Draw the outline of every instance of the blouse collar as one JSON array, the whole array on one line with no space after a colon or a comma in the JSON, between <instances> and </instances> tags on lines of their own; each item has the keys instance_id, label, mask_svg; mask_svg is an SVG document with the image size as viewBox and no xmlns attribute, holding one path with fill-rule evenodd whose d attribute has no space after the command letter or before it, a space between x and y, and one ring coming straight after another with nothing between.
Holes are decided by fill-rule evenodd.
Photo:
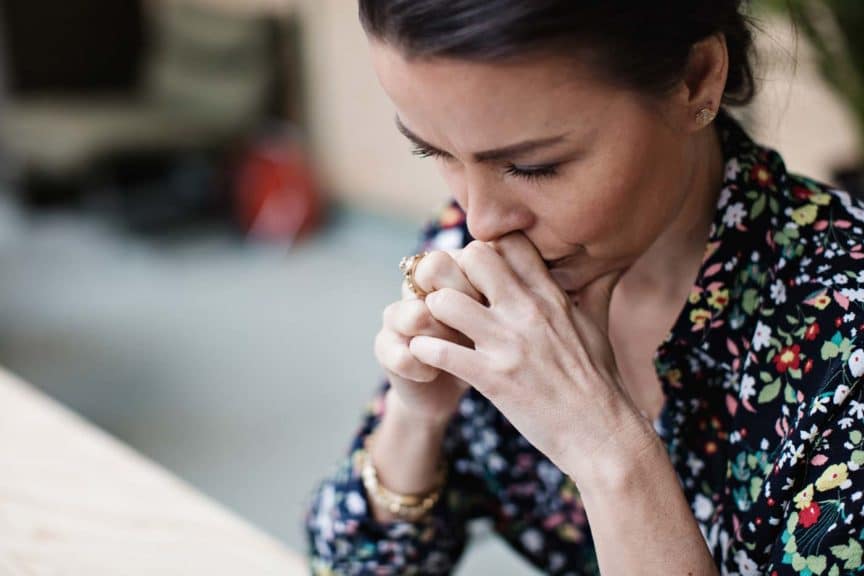
<instances>
[{"instance_id":1,"label":"blouse collar","mask_svg":"<svg viewBox=\"0 0 864 576\"><path fill-rule=\"evenodd\" d=\"M758 306L765 269L772 263L772 219L768 204L775 209L782 195L777 191L786 183L787 173L783 160L774 150L757 145L735 119L722 108L715 121L721 141L724 160L724 177L700 268L685 305L654 357L658 375L662 377L675 365L681 364L672 360L686 358L700 366L737 371L749 345L749 336L755 328L752 311Z\"/></svg>"}]
</instances>

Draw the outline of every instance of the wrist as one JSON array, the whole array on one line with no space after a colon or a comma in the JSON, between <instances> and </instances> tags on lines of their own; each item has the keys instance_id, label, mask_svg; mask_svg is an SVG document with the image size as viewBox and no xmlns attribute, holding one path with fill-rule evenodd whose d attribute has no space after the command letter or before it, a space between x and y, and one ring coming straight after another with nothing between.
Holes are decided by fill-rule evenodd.
<instances>
[{"instance_id":1,"label":"wrist","mask_svg":"<svg viewBox=\"0 0 864 576\"><path fill-rule=\"evenodd\" d=\"M601 493L605 495L623 494L644 485L664 459L668 458L665 446L654 430L648 419L635 412L626 416L624 421L609 438L588 457L577 454L567 466L567 470L579 489L583 496L589 497L594 493Z\"/></svg>"},{"instance_id":2,"label":"wrist","mask_svg":"<svg viewBox=\"0 0 864 576\"><path fill-rule=\"evenodd\" d=\"M401 399L395 389L391 387L385 394L384 418L389 420L392 425L408 433L419 433L434 436L442 436L452 416L446 415L435 416L411 410Z\"/></svg>"}]
</instances>

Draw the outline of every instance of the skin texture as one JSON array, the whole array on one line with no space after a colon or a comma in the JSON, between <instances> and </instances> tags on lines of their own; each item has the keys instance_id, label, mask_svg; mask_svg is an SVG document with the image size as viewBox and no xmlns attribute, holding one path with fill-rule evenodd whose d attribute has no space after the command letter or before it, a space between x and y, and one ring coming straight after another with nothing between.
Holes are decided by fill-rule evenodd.
<instances>
[{"instance_id":1,"label":"skin texture","mask_svg":"<svg viewBox=\"0 0 864 576\"><path fill-rule=\"evenodd\" d=\"M575 481L583 497L603 574L713 574L716 570L661 443L633 400L615 360L614 328L617 317L639 327L633 311L680 309L697 270L722 176L722 157L716 132L697 123L696 112L705 104L716 110L726 80L728 57L723 36L713 36L695 46L681 84L661 99L604 84L573 60L533 57L520 62L490 63L405 58L397 48L371 40L373 63L382 85L394 103L403 132L428 152L432 148L446 185L467 214L468 229L477 240L461 250L425 258L417 268L417 282L432 293L423 302L403 290L403 299L387 308L376 344L376 357L391 377L388 407L371 453L383 483L395 490L421 492L438 457L435 450L422 450L438 442L444 425L468 385L490 399L530 442ZM527 140L555 142L526 153L488 154ZM641 319L649 327L657 318Z\"/></svg>"}]
</instances>

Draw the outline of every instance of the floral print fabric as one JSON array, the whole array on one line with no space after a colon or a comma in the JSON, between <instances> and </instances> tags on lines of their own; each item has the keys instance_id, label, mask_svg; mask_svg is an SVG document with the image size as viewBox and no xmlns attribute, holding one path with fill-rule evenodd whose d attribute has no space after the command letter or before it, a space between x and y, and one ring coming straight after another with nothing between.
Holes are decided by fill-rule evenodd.
<instances>
[{"instance_id":1,"label":"floral print fabric","mask_svg":"<svg viewBox=\"0 0 864 576\"><path fill-rule=\"evenodd\" d=\"M695 518L723 575L837 575L863 573L864 507L864 394L864 344L857 338L864 325L864 203L828 185L788 172L778 152L755 143L733 118L722 110L717 121L725 159L725 175L699 274L675 324L657 350L653 361L667 401L654 426L665 444ZM444 496L429 516L418 522L374 522L355 462L356 451L381 419L386 382L379 387L344 458L333 475L322 482L312 494L305 520L314 574L448 574L454 569L467 543L467 522L485 517L510 546L546 574L599 574L590 529L575 484L531 446L484 397L469 389L449 425L443 446L451 470ZM423 248L458 248L471 240L461 210L452 202L424 232Z\"/></svg>"}]
</instances>

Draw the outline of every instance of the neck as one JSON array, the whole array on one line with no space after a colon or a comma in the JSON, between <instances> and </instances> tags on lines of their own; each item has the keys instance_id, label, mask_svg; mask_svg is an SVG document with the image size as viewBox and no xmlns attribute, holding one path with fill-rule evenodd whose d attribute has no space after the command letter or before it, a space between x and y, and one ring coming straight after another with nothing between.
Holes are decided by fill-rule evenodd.
<instances>
[{"instance_id":1,"label":"neck","mask_svg":"<svg viewBox=\"0 0 864 576\"><path fill-rule=\"evenodd\" d=\"M704 252L724 175L724 161L722 147L717 128L712 126L699 132L695 142L696 158L694 168L681 209L670 225L652 245L630 268L622 277L616 290L643 301L652 302L669 302L677 306L686 298L699 270Z\"/></svg>"}]
</instances>

